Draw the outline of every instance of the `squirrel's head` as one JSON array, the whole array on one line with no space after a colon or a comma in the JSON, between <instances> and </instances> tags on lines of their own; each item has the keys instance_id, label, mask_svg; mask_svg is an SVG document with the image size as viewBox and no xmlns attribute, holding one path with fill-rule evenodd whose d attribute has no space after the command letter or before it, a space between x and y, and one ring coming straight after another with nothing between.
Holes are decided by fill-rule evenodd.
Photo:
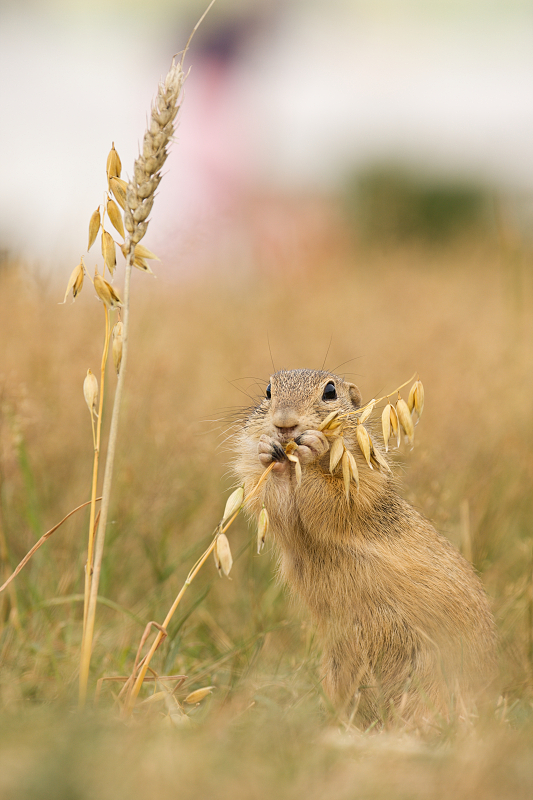
<instances>
[{"instance_id":1,"label":"squirrel's head","mask_svg":"<svg viewBox=\"0 0 533 800\"><path fill-rule=\"evenodd\" d=\"M330 372L305 369L283 370L272 375L266 390L266 396L255 411L260 414L271 429L270 435L276 435L281 440L288 441L307 429L316 428L333 411L339 409L345 412L350 412L360 407L362 400L359 389L353 384Z\"/></svg>"}]
</instances>

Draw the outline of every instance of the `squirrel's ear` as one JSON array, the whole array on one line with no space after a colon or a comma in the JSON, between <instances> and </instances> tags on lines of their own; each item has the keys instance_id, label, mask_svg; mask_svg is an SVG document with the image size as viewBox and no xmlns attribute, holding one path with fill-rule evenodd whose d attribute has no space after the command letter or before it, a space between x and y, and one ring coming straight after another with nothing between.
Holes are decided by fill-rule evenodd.
<instances>
[{"instance_id":1,"label":"squirrel's ear","mask_svg":"<svg viewBox=\"0 0 533 800\"><path fill-rule=\"evenodd\" d=\"M362 401L362 396L358 388L355 384L351 383L347 383L351 400L355 408L360 408Z\"/></svg>"}]
</instances>

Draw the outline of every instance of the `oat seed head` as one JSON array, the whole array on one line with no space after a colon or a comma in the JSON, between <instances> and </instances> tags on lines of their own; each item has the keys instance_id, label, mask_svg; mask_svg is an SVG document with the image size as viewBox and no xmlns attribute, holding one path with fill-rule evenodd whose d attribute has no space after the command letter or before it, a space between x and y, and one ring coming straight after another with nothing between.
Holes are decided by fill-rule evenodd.
<instances>
[{"instance_id":1,"label":"oat seed head","mask_svg":"<svg viewBox=\"0 0 533 800\"><path fill-rule=\"evenodd\" d=\"M345 449L343 437L338 437L334 439L330 449L330 473L333 474L341 459Z\"/></svg>"},{"instance_id":2,"label":"oat seed head","mask_svg":"<svg viewBox=\"0 0 533 800\"><path fill-rule=\"evenodd\" d=\"M396 406L396 410L399 422L405 433L407 440L412 446L414 442L414 426L411 414L406 401L399 397Z\"/></svg>"},{"instance_id":3,"label":"oat seed head","mask_svg":"<svg viewBox=\"0 0 533 800\"><path fill-rule=\"evenodd\" d=\"M190 705L194 705L202 701L206 697L211 694L216 687L214 686L208 686L196 690L187 695L184 701L185 703Z\"/></svg>"}]
</instances>

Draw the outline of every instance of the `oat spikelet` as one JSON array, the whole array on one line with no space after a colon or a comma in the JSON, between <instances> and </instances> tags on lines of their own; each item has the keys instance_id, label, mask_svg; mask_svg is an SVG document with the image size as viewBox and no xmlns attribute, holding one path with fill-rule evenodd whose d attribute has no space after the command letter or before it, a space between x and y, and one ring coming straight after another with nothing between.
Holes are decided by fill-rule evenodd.
<instances>
[{"instance_id":1,"label":"oat spikelet","mask_svg":"<svg viewBox=\"0 0 533 800\"><path fill-rule=\"evenodd\" d=\"M263 504L262 510L259 515L258 521L257 538L257 553L260 554L264 546L266 537L269 527L269 518L267 510Z\"/></svg>"},{"instance_id":2,"label":"oat spikelet","mask_svg":"<svg viewBox=\"0 0 533 800\"><path fill-rule=\"evenodd\" d=\"M348 452L345 448L341 461L343 478L345 493L348 503L350 499L350 486L351 476L350 461Z\"/></svg>"},{"instance_id":3,"label":"oat spikelet","mask_svg":"<svg viewBox=\"0 0 533 800\"><path fill-rule=\"evenodd\" d=\"M320 431L324 431L329 430L340 412L340 410L336 410L329 413L319 426L318 429Z\"/></svg>"},{"instance_id":4,"label":"oat spikelet","mask_svg":"<svg viewBox=\"0 0 533 800\"><path fill-rule=\"evenodd\" d=\"M371 462L371 451L372 447L369 435L366 429L360 422L357 426L356 431L357 441L361 451L363 454L368 465L371 469L373 468Z\"/></svg>"},{"instance_id":5,"label":"oat spikelet","mask_svg":"<svg viewBox=\"0 0 533 800\"><path fill-rule=\"evenodd\" d=\"M343 455L344 451L344 441L342 437L336 437L333 442L330 449L330 472L332 475Z\"/></svg>"},{"instance_id":6,"label":"oat spikelet","mask_svg":"<svg viewBox=\"0 0 533 800\"><path fill-rule=\"evenodd\" d=\"M400 424L404 431L408 442L412 445L414 441L414 426L412 417L409 411L408 404L399 396L396 406L396 410Z\"/></svg>"},{"instance_id":7,"label":"oat spikelet","mask_svg":"<svg viewBox=\"0 0 533 800\"><path fill-rule=\"evenodd\" d=\"M63 303L65 303L70 292L72 289L73 301L81 291L83 284L85 270L82 256L79 264L74 269L69 279Z\"/></svg>"},{"instance_id":8,"label":"oat spikelet","mask_svg":"<svg viewBox=\"0 0 533 800\"><path fill-rule=\"evenodd\" d=\"M84 380L83 389L84 397L91 414L98 416L96 412L99 388L98 387L98 382L96 376L92 373L91 369L88 369L87 374Z\"/></svg>"},{"instance_id":9,"label":"oat spikelet","mask_svg":"<svg viewBox=\"0 0 533 800\"><path fill-rule=\"evenodd\" d=\"M235 513L239 511L242 506L244 495L244 487L239 487L231 494L227 500L222 520L224 522L232 517Z\"/></svg>"},{"instance_id":10,"label":"oat spikelet","mask_svg":"<svg viewBox=\"0 0 533 800\"><path fill-rule=\"evenodd\" d=\"M106 210L109 218L114 228L115 228L123 239L125 235L123 223L122 216L116 203L112 199L108 199L106 206Z\"/></svg>"},{"instance_id":11,"label":"oat spikelet","mask_svg":"<svg viewBox=\"0 0 533 800\"><path fill-rule=\"evenodd\" d=\"M122 307L122 302L119 296L112 286L95 270L94 287L99 297L108 309Z\"/></svg>"},{"instance_id":12,"label":"oat spikelet","mask_svg":"<svg viewBox=\"0 0 533 800\"><path fill-rule=\"evenodd\" d=\"M170 70L160 86L152 107L150 122L143 139L142 152L134 163L134 174L128 185L126 192L125 225L129 235L128 245L136 245L144 237L148 225L147 220L153 205L155 192L161 179L161 171L168 155L167 149L175 130L175 121L179 108L179 100L185 77L180 62L173 61Z\"/></svg>"},{"instance_id":13,"label":"oat spikelet","mask_svg":"<svg viewBox=\"0 0 533 800\"><path fill-rule=\"evenodd\" d=\"M364 410L359 418L359 422L362 424L369 418L372 413L376 401L377 400L373 399Z\"/></svg>"},{"instance_id":14,"label":"oat spikelet","mask_svg":"<svg viewBox=\"0 0 533 800\"><path fill-rule=\"evenodd\" d=\"M113 275L116 265L116 257L115 244L113 238L105 229L102 233L101 244L102 253L105 263L111 275Z\"/></svg>"},{"instance_id":15,"label":"oat spikelet","mask_svg":"<svg viewBox=\"0 0 533 800\"><path fill-rule=\"evenodd\" d=\"M120 158L116 150L113 141L112 147L107 159L106 167L106 171L108 179L115 178L120 178L122 167Z\"/></svg>"},{"instance_id":16,"label":"oat spikelet","mask_svg":"<svg viewBox=\"0 0 533 800\"><path fill-rule=\"evenodd\" d=\"M388 443L390 438L391 430L391 410L392 406L389 402L384 408L382 414L382 428L383 436L386 452L388 452Z\"/></svg>"},{"instance_id":17,"label":"oat spikelet","mask_svg":"<svg viewBox=\"0 0 533 800\"><path fill-rule=\"evenodd\" d=\"M356 461L353 455L350 451L346 449L345 451L348 458L348 464L351 475L351 477L356 484L358 490L359 488L359 477L357 465Z\"/></svg>"},{"instance_id":18,"label":"oat spikelet","mask_svg":"<svg viewBox=\"0 0 533 800\"><path fill-rule=\"evenodd\" d=\"M190 705L194 705L200 702L206 697L211 694L216 687L214 686L210 686L198 689L188 694L184 701L185 703Z\"/></svg>"},{"instance_id":19,"label":"oat spikelet","mask_svg":"<svg viewBox=\"0 0 533 800\"><path fill-rule=\"evenodd\" d=\"M98 232L100 228L101 221L100 212L100 206L98 206L97 210L92 214L89 225L89 229L88 244L87 250L91 250L90 249L96 239Z\"/></svg>"},{"instance_id":20,"label":"oat spikelet","mask_svg":"<svg viewBox=\"0 0 533 800\"><path fill-rule=\"evenodd\" d=\"M414 404L414 408L419 418L423 412L424 404L424 388L422 382L418 379L414 385L414 396L413 400Z\"/></svg>"},{"instance_id":21,"label":"oat spikelet","mask_svg":"<svg viewBox=\"0 0 533 800\"><path fill-rule=\"evenodd\" d=\"M220 575L224 574L229 577L229 573L232 567L233 562L229 542L225 534L219 533L217 537L213 552L216 566Z\"/></svg>"}]
</instances>

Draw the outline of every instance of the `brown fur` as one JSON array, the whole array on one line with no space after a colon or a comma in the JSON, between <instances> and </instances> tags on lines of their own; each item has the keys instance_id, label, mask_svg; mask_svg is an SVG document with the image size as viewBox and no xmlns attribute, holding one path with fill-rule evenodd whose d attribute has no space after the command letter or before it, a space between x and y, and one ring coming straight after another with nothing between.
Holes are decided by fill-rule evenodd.
<instances>
[{"instance_id":1,"label":"brown fur","mask_svg":"<svg viewBox=\"0 0 533 800\"><path fill-rule=\"evenodd\" d=\"M414 725L424 725L442 713L447 719L454 709L464 716L472 709L475 696L489 683L495 672L496 634L486 595L472 567L433 526L397 494L391 475L368 467L355 441L353 416L343 431L346 443L358 462L360 490L352 483L349 505L345 496L340 470L329 474L329 452L318 454L302 444L302 484L297 486L293 467L282 457L258 496L250 502L251 512L258 514L264 502L270 516L271 532L281 551L281 576L306 605L318 629L323 645L324 689L338 709L355 712L364 725L396 716ZM358 388L325 371L297 370L277 372L271 379L271 400L265 398L246 420L237 440L236 471L248 494L272 458L269 440L283 444L309 432L311 445L320 423L335 407L349 413L362 403ZM338 395L336 400L322 400L323 388L333 380Z\"/></svg>"}]
</instances>

